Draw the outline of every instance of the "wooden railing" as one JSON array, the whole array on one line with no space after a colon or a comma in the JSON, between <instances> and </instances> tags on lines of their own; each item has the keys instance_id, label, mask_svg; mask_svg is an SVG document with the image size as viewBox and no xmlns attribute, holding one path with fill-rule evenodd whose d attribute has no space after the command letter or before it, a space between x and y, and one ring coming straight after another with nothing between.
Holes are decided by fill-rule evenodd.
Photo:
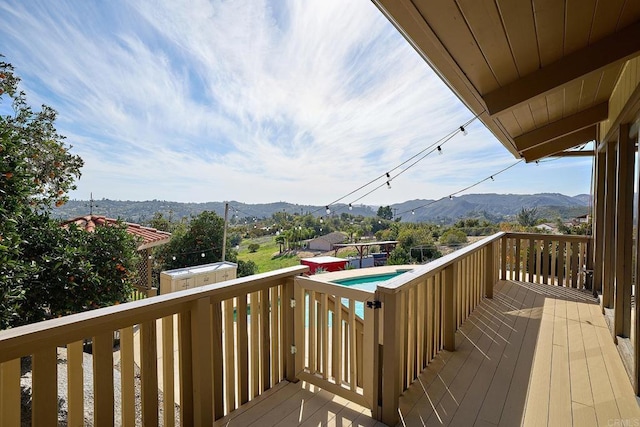
<instances>
[{"instance_id":1,"label":"wooden railing","mask_svg":"<svg viewBox=\"0 0 640 427\"><path fill-rule=\"evenodd\" d=\"M296 353L296 377L321 387L371 409L376 398L374 387L375 379L373 375L375 371L373 357L365 358L365 354L371 356L371 351L374 347L374 310L366 306L374 301L374 292L350 288L309 278L299 277L295 279ZM305 324L304 328L298 327Z\"/></svg>"},{"instance_id":2,"label":"wooden railing","mask_svg":"<svg viewBox=\"0 0 640 427\"><path fill-rule=\"evenodd\" d=\"M498 246L505 233L498 233L480 241L406 273L377 288L376 297L381 303L381 330L379 344L382 348L381 375L380 418L387 425L395 425L398 420L398 403L400 394L406 390L439 351L443 349L455 350L455 331L485 296L492 297L494 284L498 278L499 255Z\"/></svg>"},{"instance_id":3,"label":"wooden railing","mask_svg":"<svg viewBox=\"0 0 640 427\"><path fill-rule=\"evenodd\" d=\"M588 236L517 233L508 233L503 238L501 258L501 265L502 279L507 279L525 281L533 283L550 284L581 289L590 288L590 278L588 274L591 270L592 239Z\"/></svg>"},{"instance_id":4,"label":"wooden railing","mask_svg":"<svg viewBox=\"0 0 640 427\"><path fill-rule=\"evenodd\" d=\"M182 425L208 425L271 388L284 378L293 379L295 373L294 358L289 349L293 343L293 310L290 305L281 303L293 299L294 277L308 270L304 265L146 299L7 330L0 332L0 425L20 426L21 391L20 386L21 358L30 357L32 368L32 425L55 425L58 421L58 361L65 352L67 419L68 425L83 425L85 413L85 369L91 369L93 378L94 425L134 425L136 405L134 351L138 347L140 354L140 398L143 425L158 425L159 373L162 377L164 426L175 424L175 402L180 404L180 421ZM89 339L91 343L92 367L83 366L83 347ZM114 331L119 337L119 367L114 369ZM120 383L114 386L114 370L119 370ZM179 396L174 395L174 378L178 381ZM160 359L156 346L160 340L161 344ZM116 420L114 407L122 415Z\"/></svg>"},{"instance_id":5,"label":"wooden railing","mask_svg":"<svg viewBox=\"0 0 640 427\"><path fill-rule=\"evenodd\" d=\"M308 267L299 266L106 308L0 332L0 425L20 425L20 358L30 357L32 364L32 413L34 425L55 425L58 414L57 363L66 351L68 424L83 424L84 410L84 370L92 369L95 425L134 425L137 393L135 365L140 366L142 425L158 425L158 385L163 389L163 425L174 425L175 403L179 404L181 425L209 425L284 380L305 380L371 409L373 416L389 425L397 424L399 397L442 349L455 350L455 333L485 296L491 298L498 278L581 288L590 286L586 274L590 269L590 239L586 237L508 233L496 234L379 285L374 293L300 276ZM83 348L89 340L92 348L92 367L83 367ZM114 332L118 336L120 349L114 353ZM119 371L120 383L114 386L114 370ZM119 356L119 365L114 369L114 354Z\"/></svg>"}]
</instances>

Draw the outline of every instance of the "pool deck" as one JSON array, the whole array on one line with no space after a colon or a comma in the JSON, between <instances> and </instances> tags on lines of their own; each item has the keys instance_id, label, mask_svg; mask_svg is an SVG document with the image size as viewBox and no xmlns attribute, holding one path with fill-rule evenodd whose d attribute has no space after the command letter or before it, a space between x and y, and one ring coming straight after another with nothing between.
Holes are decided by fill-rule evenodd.
<instances>
[{"instance_id":1,"label":"pool deck","mask_svg":"<svg viewBox=\"0 0 640 427\"><path fill-rule=\"evenodd\" d=\"M332 282L336 280L348 279L356 277L381 275L394 273L400 270L411 270L417 267L417 265L388 265L386 266L372 267L357 269L344 270L333 272L322 273L310 276L312 279L325 281L328 282Z\"/></svg>"}]
</instances>

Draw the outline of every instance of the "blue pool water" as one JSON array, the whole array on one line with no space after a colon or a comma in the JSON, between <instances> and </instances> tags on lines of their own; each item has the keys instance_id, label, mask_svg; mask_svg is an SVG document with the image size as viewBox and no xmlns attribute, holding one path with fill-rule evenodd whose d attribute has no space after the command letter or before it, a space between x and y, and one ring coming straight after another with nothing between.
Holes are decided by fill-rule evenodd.
<instances>
[{"instance_id":1,"label":"blue pool water","mask_svg":"<svg viewBox=\"0 0 640 427\"><path fill-rule=\"evenodd\" d=\"M378 285L394 278L410 270L396 270L395 272L373 275L353 277L352 278L335 280L331 282L341 285L369 291L375 291ZM364 319L364 304L356 301L355 306L356 315ZM349 300L345 298L342 298L342 304L348 307L349 305Z\"/></svg>"}]
</instances>

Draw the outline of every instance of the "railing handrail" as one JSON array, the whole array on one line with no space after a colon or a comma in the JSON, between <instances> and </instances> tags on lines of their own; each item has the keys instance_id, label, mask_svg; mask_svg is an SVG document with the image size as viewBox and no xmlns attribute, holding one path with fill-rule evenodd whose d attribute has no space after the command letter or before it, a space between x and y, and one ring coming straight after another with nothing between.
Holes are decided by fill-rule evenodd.
<instances>
[{"instance_id":1,"label":"railing handrail","mask_svg":"<svg viewBox=\"0 0 640 427\"><path fill-rule=\"evenodd\" d=\"M451 265L461 258L468 256L488 245L502 238L507 233L503 232L498 232L481 240L428 263L423 265L417 266L413 269L394 278L389 280L383 284L379 284L377 288L380 291L386 293L396 293L400 291L405 287L412 286L415 282L423 280L426 276L435 274L440 271Z\"/></svg>"},{"instance_id":2,"label":"railing handrail","mask_svg":"<svg viewBox=\"0 0 640 427\"><path fill-rule=\"evenodd\" d=\"M592 236L586 235L577 235L555 234L536 233L522 232L506 232L506 238L536 239L559 240L570 242L586 242L590 240Z\"/></svg>"},{"instance_id":3,"label":"railing handrail","mask_svg":"<svg viewBox=\"0 0 640 427\"><path fill-rule=\"evenodd\" d=\"M312 277L306 277L300 276L295 279L306 289L317 290L345 298L357 300L366 300L371 297L374 296L375 292L369 290L351 287L346 286L334 283L330 283L321 279Z\"/></svg>"},{"instance_id":4,"label":"railing handrail","mask_svg":"<svg viewBox=\"0 0 640 427\"><path fill-rule=\"evenodd\" d=\"M294 266L274 271L236 279L158 296L97 309L0 331L0 363L30 354L40 349L56 345L61 345L87 338L87 330L90 330L92 335L108 332L159 318L186 310L191 303L202 298L213 298L226 299L252 292L255 287L265 287L274 282L289 277L294 277L308 271L308 266Z\"/></svg>"}]
</instances>

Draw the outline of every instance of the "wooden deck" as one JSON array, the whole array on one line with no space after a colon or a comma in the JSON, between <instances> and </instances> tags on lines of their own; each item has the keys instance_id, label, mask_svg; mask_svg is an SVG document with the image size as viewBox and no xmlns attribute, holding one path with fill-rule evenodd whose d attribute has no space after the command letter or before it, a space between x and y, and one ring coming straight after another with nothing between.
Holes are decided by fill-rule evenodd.
<instances>
[{"instance_id":1,"label":"wooden deck","mask_svg":"<svg viewBox=\"0 0 640 427\"><path fill-rule=\"evenodd\" d=\"M587 292L554 286L512 281L502 281L497 284L493 300L485 299L456 334L456 352L442 351L400 399L401 425L412 426L494 426L539 425L580 426L635 425L640 422L640 410L630 383L596 300ZM215 424L221 426L254 426L265 427L274 425L341 426L383 426L371 418L368 410L306 383L290 384L285 382L255 401Z\"/></svg>"},{"instance_id":2,"label":"wooden deck","mask_svg":"<svg viewBox=\"0 0 640 427\"><path fill-rule=\"evenodd\" d=\"M484 426L546 425L575 426L637 425L640 421L640 410L630 383L596 300L587 292L553 286L503 280L497 284L493 300L485 299L456 335L456 351L440 353L401 398L400 411L406 426L423 425Z\"/></svg>"},{"instance_id":3,"label":"wooden deck","mask_svg":"<svg viewBox=\"0 0 640 427\"><path fill-rule=\"evenodd\" d=\"M297 426L376 427L384 427L384 425L370 417L371 412L367 409L354 403L305 382L291 383L284 381L255 400L243 406L226 417L215 422L214 426L244 427Z\"/></svg>"}]
</instances>

